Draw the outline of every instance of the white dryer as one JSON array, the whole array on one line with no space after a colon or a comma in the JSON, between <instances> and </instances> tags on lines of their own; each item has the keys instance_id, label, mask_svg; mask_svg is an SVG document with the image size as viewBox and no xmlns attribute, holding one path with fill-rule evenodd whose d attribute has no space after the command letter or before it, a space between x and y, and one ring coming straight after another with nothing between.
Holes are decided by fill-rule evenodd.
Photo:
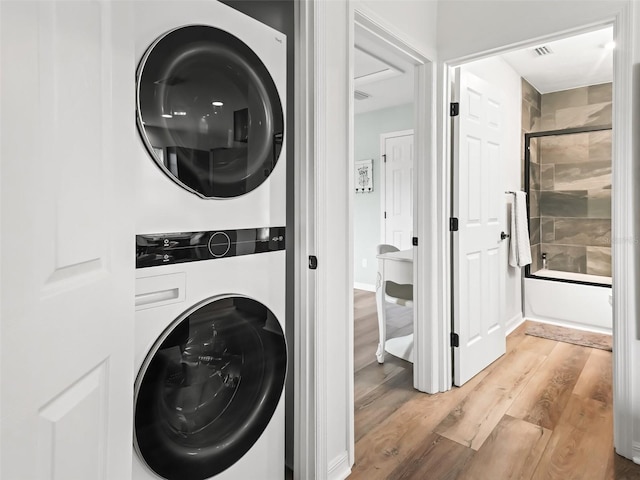
<instances>
[{"instance_id":1,"label":"white dryer","mask_svg":"<svg viewBox=\"0 0 640 480\"><path fill-rule=\"evenodd\" d=\"M203 228L234 229L285 225L286 205L286 155L284 142L286 101L286 35L218 1L142 1L135 1L136 54L138 65L136 79L136 115L140 141L138 153L135 158L137 233L198 231Z\"/></svg>"},{"instance_id":2,"label":"white dryer","mask_svg":"<svg viewBox=\"0 0 640 480\"><path fill-rule=\"evenodd\" d=\"M286 375L287 351L285 336L285 271L284 228L265 228L137 236L135 359L137 375L135 391L133 480L280 480L284 478L285 434L283 389Z\"/></svg>"}]
</instances>

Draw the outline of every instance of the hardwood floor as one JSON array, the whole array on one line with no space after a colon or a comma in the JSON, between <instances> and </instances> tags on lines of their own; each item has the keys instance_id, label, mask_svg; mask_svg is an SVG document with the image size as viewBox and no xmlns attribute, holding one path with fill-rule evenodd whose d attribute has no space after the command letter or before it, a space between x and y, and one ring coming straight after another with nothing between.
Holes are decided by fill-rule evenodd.
<instances>
[{"instance_id":1,"label":"hardwood floor","mask_svg":"<svg viewBox=\"0 0 640 480\"><path fill-rule=\"evenodd\" d=\"M611 375L612 361L610 352L525 335L525 324L508 336L506 354L462 387L434 395L423 394L413 389L413 369L410 363L387 354L384 365L378 364L375 358L377 342L377 321L374 293L356 290L354 299L355 317L355 464L349 479L480 480L534 479L569 480L640 480L640 467L613 452Z\"/></svg>"}]
</instances>

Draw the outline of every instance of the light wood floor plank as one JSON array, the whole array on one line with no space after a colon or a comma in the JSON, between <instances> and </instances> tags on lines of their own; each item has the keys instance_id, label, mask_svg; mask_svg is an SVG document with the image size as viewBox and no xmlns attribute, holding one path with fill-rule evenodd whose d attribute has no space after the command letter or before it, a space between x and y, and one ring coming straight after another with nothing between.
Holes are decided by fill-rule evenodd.
<instances>
[{"instance_id":1,"label":"light wood floor plank","mask_svg":"<svg viewBox=\"0 0 640 480\"><path fill-rule=\"evenodd\" d=\"M405 361L394 357L390 355L386 360L384 364L379 364L375 361L369 363L365 366L357 371L357 375L358 379L354 386L354 399L357 406L361 398L388 381L395 376L404 372L407 377L412 377L412 366Z\"/></svg>"},{"instance_id":2,"label":"light wood floor plank","mask_svg":"<svg viewBox=\"0 0 640 480\"><path fill-rule=\"evenodd\" d=\"M493 431L488 439L461 473L459 480L479 480L490 479L511 480L530 479L537 466L551 436L551 431L524 421L505 415Z\"/></svg>"},{"instance_id":3,"label":"light wood floor plank","mask_svg":"<svg viewBox=\"0 0 640 480\"><path fill-rule=\"evenodd\" d=\"M455 405L479 384L486 374L482 372L462 387L454 389L448 392L432 395L427 395L416 391L413 397L389 416L385 418L380 418L378 425L373 428L356 443L356 459L350 479L383 479L390 478L391 473L401 463L412 457L424 442L427 437Z\"/></svg>"},{"instance_id":4,"label":"light wood floor plank","mask_svg":"<svg viewBox=\"0 0 640 480\"><path fill-rule=\"evenodd\" d=\"M509 408L517 396L524 388L547 357L525 350L516 349L503 356L495 363L492 370L474 391L450 412L440 425L436 427L435 432L445 437L458 442L475 450L479 449Z\"/></svg>"},{"instance_id":5,"label":"light wood floor plank","mask_svg":"<svg viewBox=\"0 0 640 480\"><path fill-rule=\"evenodd\" d=\"M359 439L380 423L380 419L388 417L415 395L412 375L402 374L402 373L393 376L382 385L372 390L367 394L359 398L355 404L356 419L355 426L355 441Z\"/></svg>"},{"instance_id":6,"label":"light wood floor plank","mask_svg":"<svg viewBox=\"0 0 640 480\"><path fill-rule=\"evenodd\" d=\"M611 406L595 400L582 398L572 394L558 423L555 427L544 453L532 478L534 480L568 480L605 479L608 465L611 456L612 438L612 415Z\"/></svg>"},{"instance_id":7,"label":"light wood floor plank","mask_svg":"<svg viewBox=\"0 0 640 480\"><path fill-rule=\"evenodd\" d=\"M371 349L367 355L362 355L358 370L355 374L356 428L355 464L350 479L379 480L441 480L466 479L490 480L517 479L640 480L640 467L614 453L612 443L611 352L561 343L524 334L527 322L517 328L507 339L507 353L462 387L432 396L411 389L412 365L387 354L384 365L377 364L374 353L377 345L377 322L374 293L356 292L354 303L356 314L356 356L362 347ZM446 425L459 431L469 428L456 442L434 432ZM506 416L502 411L510 401ZM478 452L465 445L476 445Z\"/></svg>"},{"instance_id":8,"label":"light wood floor plank","mask_svg":"<svg viewBox=\"0 0 640 480\"><path fill-rule=\"evenodd\" d=\"M454 480L460 478L460 474L476 452L455 442L435 434L431 434L414 453L411 457L394 469L387 478L397 480L422 480L431 478L445 480Z\"/></svg>"},{"instance_id":9,"label":"light wood floor plank","mask_svg":"<svg viewBox=\"0 0 640 480\"><path fill-rule=\"evenodd\" d=\"M516 418L520 418L548 429L552 430L559 419L570 397L590 353L587 348L565 343L558 343L524 389L513 403L507 414Z\"/></svg>"},{"instance_id":10,"label":"light wood floor plank","mask_svg":"<svg viewBox=\"0 0 640 480\"><path fill-rule=\"evenodd\" d=\"M524 339L517 345L514 347L520 350L526 350L538 353L540 354L549 355L558 343L557 341L547 339L528 335L524 335Z\"/></svg>"},{"instance_id":11,"label":"light wood floor plank","mask_svg":"<svg viewBox=\"0 0 640 480\"><path fill-rule=\"evenodd\" d=\"M581 374L574 388L573 393L582 397L600 401L608 405L612 405L612 356L611 352L598 349L592 348L589 357Z\"/></svg>"}]
</instances>

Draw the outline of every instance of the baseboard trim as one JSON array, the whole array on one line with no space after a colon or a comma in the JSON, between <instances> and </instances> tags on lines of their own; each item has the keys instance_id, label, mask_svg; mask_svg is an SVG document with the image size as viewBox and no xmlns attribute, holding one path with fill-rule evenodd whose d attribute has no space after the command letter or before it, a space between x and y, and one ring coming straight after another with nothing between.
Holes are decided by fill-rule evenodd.
<instances>
[{"instance_id":1,"label":"baseboard trim","mask_svg":"<svg viewBox=\"0 0 640 480\"><path fill-rule=\"evenodd\" d=\"M509 335L511 333L525 321L524 316L523 318L522 312L518 312L518 313L511 318L511 319L506 322L506 335Z\"/></svg>"},{"instance_id":2,"label":"baseboard trim","mask_svg":"<svg viewBox=\"0 0 640 480\"><path fill-rule=\"evenodd\" d=\"M632 461L637 464L640 464L640 443L636 442L633 442L632 449Z\"/></svg>"},{"instance_id":3,"label":"baseboard trim","mask_svg":"<svg viewBox=\"0 0 640 480\"><path fill-rule=\"evenodd\" d=\"M328 473L328 480L345 480L351 473L351 469L349 463L349 456L347 450L337 457L329 464Z\"/></svg>"},{"instance_id":4,"label":"baseboard trim","mask_svg":"<svg viewBox=\"0 0 640 480\"><path fill-rule=\"evenodd\" d=\"M372 285L364 283L358 282L354 282L354 289L357 289L371 292L375 292L376 290L375 285Z\"/></svg>"}]
</instances>

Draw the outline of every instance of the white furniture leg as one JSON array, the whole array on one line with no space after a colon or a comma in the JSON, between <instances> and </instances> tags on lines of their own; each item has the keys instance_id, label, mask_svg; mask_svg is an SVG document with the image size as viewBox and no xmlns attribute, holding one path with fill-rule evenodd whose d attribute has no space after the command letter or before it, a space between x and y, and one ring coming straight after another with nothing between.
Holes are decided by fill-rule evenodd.
<instances>
[{"instance_id":1,"label":"white furniture leg","mask_svg":"<svg viewBox=\"0 0 640 480\"><path fill-rule=\"evenodd\" d=\"M383 282L381 272L378 272L376 286L376 296L377 310L379 333L379 341L376 356L378 363L384 363L386 332L386 325L385 290L385 282Z\"/></svg>"}]
</instances>

